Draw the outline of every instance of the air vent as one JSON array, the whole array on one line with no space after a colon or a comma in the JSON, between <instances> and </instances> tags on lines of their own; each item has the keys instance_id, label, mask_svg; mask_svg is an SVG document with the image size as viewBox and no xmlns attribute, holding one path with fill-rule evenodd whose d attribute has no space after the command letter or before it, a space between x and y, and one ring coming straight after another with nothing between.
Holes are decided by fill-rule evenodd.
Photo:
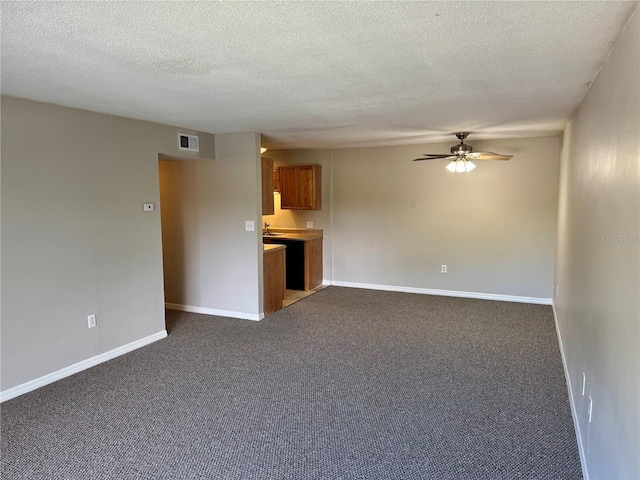
<instances>
[{"instance_id":1,"label":"air vent","mask_svg":"<svg viewBox=\"0 0 640 480\"><path fill-rule=\"evenodd\" d=\"M178 148L181 150L185 150L199 152L199 143L198 136L189 134L182 133L178 133Z\"/></svg>"}]
</instances>

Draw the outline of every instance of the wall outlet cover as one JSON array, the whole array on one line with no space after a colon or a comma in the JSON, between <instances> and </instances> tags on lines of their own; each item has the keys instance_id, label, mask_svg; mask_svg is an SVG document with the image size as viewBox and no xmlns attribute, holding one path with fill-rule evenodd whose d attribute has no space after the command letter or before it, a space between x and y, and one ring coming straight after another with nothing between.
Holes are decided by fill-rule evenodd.
<instances>
[{"instance_id":1,"label":"wall outlet cover","mask_svg":"<svg viewBox=\"0 0 640 480\"><path fill-rule=\"evenodd\" d=\"M253 221L245 221L245 231L251 231L249 232L255 231L255 222Z\"/></svg>"},{"instance_id":2,"label":"wall outlet cover","mask_svg":"<svg viewBox=\"0 0 640 480\"><path fill-rule=\"evenodd\" d=\"M313 222L306 222L306 227L309 228L313 228Z\"/></svg>"}]
</instances>

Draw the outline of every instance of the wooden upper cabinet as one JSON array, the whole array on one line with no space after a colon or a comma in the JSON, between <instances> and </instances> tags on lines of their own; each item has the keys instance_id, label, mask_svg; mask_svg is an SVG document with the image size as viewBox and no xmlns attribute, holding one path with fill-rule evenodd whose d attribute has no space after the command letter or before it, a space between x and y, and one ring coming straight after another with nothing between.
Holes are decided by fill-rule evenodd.
<instances>
[{"instance_id":1,"label":"wooden upper cabinet","mask_svg":"<svg viewBox=\"0 0 640 480\"><path fill-rule=\"evenodd\" d=\"M321 166L317 165L303 165L299 166L285 166L279 168L279 177L281 201L281 209L307 210L320 210L322 207L322 188L321 177L322 175Z\"/></svg>"},{"instance_id":2,"label":"wooden upper cabinet","mask_svg":"<svg viewBox=\"0 0 640 480\"><path fill-rule=\"evenodd\" d=\"M279 167L279 174L280 189L281 201L281 209L297 209L297 180L295 167Z\"/></svg>"},{"instance_id":3,"label":"wooden upper cabinet","mask_svg":"<svg viewBox=\"0 0 640 480\"><path fill-rule=\"evenodd\" d=\"M262 177L262 215L271 215L275 214L273 193L274 189L273 176L273 168L274 162L272 158L265 157L261 157L262 165L261 171Z\"/></svg>"},{"instance_id":4,"label":"wooden upper cabinet","mask_svg":"<svg viewBox=\"0 0 640 480\"><path fill-rule=\"evenodd\" d=\"M279 169L274 167L273 172L273 178L274 192L280 192L279 170Z\"/></svg>"}]
</instances>

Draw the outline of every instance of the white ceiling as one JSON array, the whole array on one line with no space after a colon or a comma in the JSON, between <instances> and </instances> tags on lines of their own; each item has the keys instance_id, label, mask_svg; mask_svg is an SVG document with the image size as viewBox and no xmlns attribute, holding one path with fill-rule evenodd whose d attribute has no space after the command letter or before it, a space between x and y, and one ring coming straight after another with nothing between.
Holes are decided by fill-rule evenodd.
<instances>
[{"instance_id":1,"label":"white ceiling","mask_svg":"<svg viewBox=\"0 0 640 480\"><path fill-rule=\"evenodd\" d=\"M638 3L613 1L543 2L444 1L440 2L16 2L2 1L1 89L3 94L215 133L257 131L263 133L263 145L277 148L342 147L423 143L454 139L450 132L471 130L475 139L554 135L561 132L601 67Z\"/></svg>"}]
</instances>

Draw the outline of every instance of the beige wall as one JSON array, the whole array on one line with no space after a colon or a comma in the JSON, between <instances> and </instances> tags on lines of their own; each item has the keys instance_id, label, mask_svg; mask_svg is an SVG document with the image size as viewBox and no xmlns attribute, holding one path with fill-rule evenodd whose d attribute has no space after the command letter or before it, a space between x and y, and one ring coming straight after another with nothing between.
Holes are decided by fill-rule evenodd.
<instances>
[{"instance_id":1,"label":"beige wall","mask_svg":"<svg viewBox=\"0 0 640 480\"><path fill-rule=\"evenodd\" d=\"M331 256L332 250L331 207L331 193L332 151L324 149L317 149L313 150L268 151L263 155L273 158L275 166L296 165L322 165L322 184L323 206L321 210L307 211L280 210L280 194L274 193L275 215L263 215L262 223L267 222L273 227L298 228L305 228L308 221L313 222L313 228L323 229L323 278L329 281L332 277L332 260Z\"/></svg>"},{"instance_id":2,"label":"beige wall","mask_svg":"<svg viewBox=\"0 0 640 480\"><path fill-rule=\"evenodd\" d=\"M640 19L637 9L625 32L566 129L563 140L557 250L556 281L560 289L554 300L581 441L589 477L600 479L640 479L640 315L639 294L640 248L638 241L640 234L640 68ZM588 396L593 400L592 423L588 422ZM586 396L581 395L582 372L586 375Z\"/></svg>"},{"instance_id":3,"label":"beige wall","mask_svg":"<svg viewBox=\"0 0 640 480\"><path fill-rule=\"evenodd\" d=\"M262 244L260 232L260 198L259 135L255 133L215 135L216 160L160 160L160 185L166 302L199 311L243 318L257 319L262 311ZM255 221L256 231L245 232L245 220Z\"/></svg>"},{"instance_id":4,"label":"beige wall","mask_svg":"<svg viewBox=\"0 0 640 480\"><path fill-rule=\"evenodd\" d=\"M159 205L158 180L158 153L196 157L177 150L177 128L6 97L2 97L2 296L1 343L2 351L1 390L5 390L164 330L164 311L160 212L144 213L141 206L148 201ZM214 157L214 139L212 135L200 134L202 156ZM87 329L87 315L97 313L98 328Z\"/></svg>"},{"instance_id":5,"label":"beige wall","mask_svg":"<svg viewBox=\"0 0 640 480\"><path fill-rule=\"evenodd\" d=\"M476 151L491 151L515 155L511 161L478 161L476 170L467 174L453 174L445 169L446 161L411 162L425 152L447 152L453 143L411 146L333 150L332 170L332 225L333 281L479 293L550 299L552 294L556 222L559 159L559 139L555 137L470 142ZM440 274L441 264L448 265L448 274Z\"/></svg>"}]
</instances>

